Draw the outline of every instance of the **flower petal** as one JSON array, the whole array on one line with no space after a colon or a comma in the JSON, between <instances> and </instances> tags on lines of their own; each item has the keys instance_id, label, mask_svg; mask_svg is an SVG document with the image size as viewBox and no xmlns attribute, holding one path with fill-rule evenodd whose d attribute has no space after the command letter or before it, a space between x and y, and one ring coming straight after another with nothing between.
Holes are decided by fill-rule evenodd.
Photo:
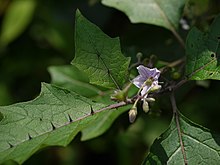
<instances>
[{"instance_id":1,"label":"flower petal","mask_svg":"<svg viewBox=\"0 0 220 165\"><path fill-rule=\"evenodd\" d=\"M149 77L153 77L155 80L159 80L158 79L160 75L160 71L156 68L151 69L146 67L142 65L141 65L137 67L139 74L146 79L151 78Z\"/></svg>"},{"instance_id":2,"label":"flower petal","mask_svg":"<svg viewBox=\"0 0 220 165\"><path fill-rule=\"evenodd\" d=\"M147 98L148 93L151 88L156 87L160 87L162 86L158 85L158 79L160 75L160 71L156 68L152 68L152 69L146 67L142 65L141 65L137 67L139 74L136 78L133 79L132 83L139 88L144 88L141 91L141 96L144 96L144 98ZM152 84L150 83L151 84L144 83L150 78L154 79L153 80Z\"/></svg>"},{"instance_id":3,"label":"flower petal","mask_svg":"<svg viewBox=\"0 0 220 165\"><path fill-rule=\"evenodd\" d=\"M140 75L147 79L148 78L150 77L151 73L150 69L146 67L145 67L142 65L138 66L137 68Z\"/></svg>"},{"instance_id":4,"label":"flower petal","mask_svg":"<svg viewBox=\"0 0 220 165\"><path fill-rule=\"evenodd\" d=\"M152 72L152 76L155 80L159 80L158 79L160 75L160 72L157 68L153 68L152 70L153 74Z\"/></svg>"},{"instance_id":5,"label":"flower petal","mask_svg":"<svg viewBox=\"0 0 220 165\"><path fill-rule=\"evenodd\" d=\"M151 86L146 86L142 89L142 91L141 91L141 96L144 96L144 98L147 98L147 96L148 94L146 94L150 90ZM146 94L146 95L145 94ZM144 95L145 95L145 96Z\"/></svg>"},{"instance_id":6,"label":"flower petal","mask_svg":"<svg viewBox=\"0 0 220 165\"><path fill-rule=\"evenodd\" d=\"M141 88L144 83L146 80L146 79L139 75L138 77L137 75L137 77L133 79L132 83L139 88Z\"/></svg>"}]
</instances>

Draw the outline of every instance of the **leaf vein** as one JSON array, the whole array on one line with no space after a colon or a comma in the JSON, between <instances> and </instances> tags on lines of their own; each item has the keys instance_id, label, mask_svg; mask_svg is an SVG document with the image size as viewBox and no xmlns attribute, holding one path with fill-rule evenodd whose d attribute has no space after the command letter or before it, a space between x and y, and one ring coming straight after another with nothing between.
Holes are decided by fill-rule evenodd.
<instances>
[{"instance_id":1,"label":"leaf vein","mask_svg":"<svg viewBox=\"0 0 220 165\"><path fill-rule=\"evenodd\" d=\"M199 140L192 136L188 134L184 133L184 135L195 142L200 144L201 145L202 145L212 150L218 154L219 155L218 151L215 150L215 149L208 145Z\"/></svg>"}]
</instances>

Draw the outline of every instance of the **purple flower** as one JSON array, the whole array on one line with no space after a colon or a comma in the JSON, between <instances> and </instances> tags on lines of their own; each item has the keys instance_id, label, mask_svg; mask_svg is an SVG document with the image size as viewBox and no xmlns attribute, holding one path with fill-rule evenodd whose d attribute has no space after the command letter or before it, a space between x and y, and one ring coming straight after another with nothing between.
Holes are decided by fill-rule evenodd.
<instances>
[{"instance_id":1,"label":"purple flower","mask_svg":"<svg viewBox=\"0 0 220 165\"><path fill-rule=\"evenodd\" d=\"M144 65L141 65L137 67L139 74L137 77L133 79L133 84L139 88L140 88L141 92L141 96L144 96L146 99L148 92L149 94L150 90L156 89L160 89L161 87L162 86L158 85L158 79L160 75L160 71L156 68L151 69L143 66Z\"/></svg>"}]
</instances>

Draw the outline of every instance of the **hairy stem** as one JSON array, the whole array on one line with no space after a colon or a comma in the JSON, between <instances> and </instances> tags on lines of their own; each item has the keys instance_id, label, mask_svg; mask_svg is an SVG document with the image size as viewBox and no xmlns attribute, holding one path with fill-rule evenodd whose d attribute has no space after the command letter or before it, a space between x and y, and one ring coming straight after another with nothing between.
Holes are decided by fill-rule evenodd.
<instances>
[{"instance_id":1,"label":"hairy stem","mask_svg":"<svg viewBox=\"0 0 220 165\"><path fill-rule=\"evenodd\" d=\"M180 126L179 119L178 109L176 104L175 95L174 97L174 93L172 90L170 97L171 102L173 111L173 115L175 120L178 132L179 139L182 153L183 154L184 164L186 165L188 164L185 151L183 142L182 138L182 134Z\"/></svg>"}]
</instances>

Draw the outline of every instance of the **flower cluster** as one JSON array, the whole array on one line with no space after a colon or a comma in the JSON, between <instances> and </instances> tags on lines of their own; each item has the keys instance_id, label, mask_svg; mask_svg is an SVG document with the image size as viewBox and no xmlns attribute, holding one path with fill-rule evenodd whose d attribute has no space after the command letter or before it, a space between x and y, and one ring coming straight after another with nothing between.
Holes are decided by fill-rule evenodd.
<instances>
[{"instance_id":1,"label":"flower cluster","mask_svg":"<svg viewBox=\"0 0 220 165\"><path fill-rule=\"evenodd\" d=\"M143 106L142 106L144 111L147 112L149 111L149 107L148 102L151 102L156 100L153 98L148 98L148 94L152 92L158 91L161 87L162 86L158 84L158 79L160 75L160 71L156 68L151 69L146 67L142 65L141 65L137 67L139 74L136 78L133 79L132 83L139 88L138 95L140 95L129 112L129 119L132 124L135 120L137 114L137 110L136 105L140 98L143 102Z\"/></svg>"},{"instance_id":2,"label":"flower cluster","mask_svg":"<svg viewBox=\"0 0 220 165\"><path fill-rule=\"evenodd\" d=\"M147 98L148 93L153 92L160 89L161 87L161 85L158 85L158 79L160 75L160 71L156 68L151 69L143 66L144 65L141 65L137 67L139 74L133 81L133 84L139 88L140 88L141 92L141 96L144 96L142 97Z\"/></svg>"}]
</instances>

